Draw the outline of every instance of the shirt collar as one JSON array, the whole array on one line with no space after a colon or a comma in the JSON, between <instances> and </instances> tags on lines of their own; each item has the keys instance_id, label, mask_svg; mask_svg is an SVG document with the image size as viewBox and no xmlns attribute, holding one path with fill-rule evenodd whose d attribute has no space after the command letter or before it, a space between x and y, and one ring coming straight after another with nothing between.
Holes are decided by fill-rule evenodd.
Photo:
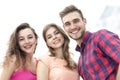
<instances>
[{"instance_id":1,"label":"shirt collar","mask_svg":"<svg viewBox=\"0 0 120 80\"><path fill-rule=\"evenodd\" d=\"M85 46L87 42L92 34L91 32L87 31L84 33L83 39L82 37L81 47L78 45L77 45L75 50L81 52L81 48L82 49L82 51Z\"/></svg>"}]
</instances>

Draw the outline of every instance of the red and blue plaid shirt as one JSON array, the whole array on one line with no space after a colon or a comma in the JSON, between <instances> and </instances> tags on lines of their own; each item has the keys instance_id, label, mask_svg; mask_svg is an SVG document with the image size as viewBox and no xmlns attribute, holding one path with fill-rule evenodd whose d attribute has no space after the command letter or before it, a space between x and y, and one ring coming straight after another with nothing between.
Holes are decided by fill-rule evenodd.
<instances>
[{"instance_id":1,"label":"red and blue plaid shirt","mask_svg":"<svg viewBox=\"0 0 120 80\"><path fill-rule=\"evenodd\" d=\"M86 31L82 40L81 46L80 48L77 44L76 51L78 51L82 54L81 55L78 62L78 70L81 77L82 75L83 80L116 80L117 70L118 72L118 67L120 63L120 41L119 37L115 34L109 31L105 30L100 30L100 31L93 33L89 33L91 32Z\"/></svg>"}]
</instances>

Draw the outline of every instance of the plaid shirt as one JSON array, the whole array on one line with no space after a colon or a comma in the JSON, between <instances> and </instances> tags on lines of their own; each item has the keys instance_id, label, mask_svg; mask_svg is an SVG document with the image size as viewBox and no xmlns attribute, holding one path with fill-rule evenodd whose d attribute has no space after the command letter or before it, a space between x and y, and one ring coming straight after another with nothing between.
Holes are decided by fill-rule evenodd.
<instances>
[{"instance_id":1,"label":"plaid shirt","mask_svg":"<svg viewBox=\"0 0 120 80\"><path fill-rule=\"evenodd\" d=\"M120 63L120 41L119 37L115 34L109 31L105 30L100 30L100 31L93 33L89 33L91 32L86 31L82 40L81 46L80 48L77 44L76 51L78 51L82 54L81 55L79 59L78 66L80 76L82 76L83 80L116 80L117 70L118 72L118 67Z\"/></svg>"}]
</instances>

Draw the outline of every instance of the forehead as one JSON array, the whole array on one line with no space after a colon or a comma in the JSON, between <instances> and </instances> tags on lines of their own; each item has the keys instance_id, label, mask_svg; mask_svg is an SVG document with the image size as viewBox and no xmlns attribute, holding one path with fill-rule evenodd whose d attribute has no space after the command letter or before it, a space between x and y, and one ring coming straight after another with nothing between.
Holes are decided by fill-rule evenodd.
<instances>
[{"instance_id":1,"label":"forehead","mask_svg":"<svg viewBox=\"0 0 120 80\"><path fill-rule=\"evenodd\" d=\"M81 18L79 13L75 11L70 13L69 13L62 18L62 19L64 23L72 20L77 18Z\"/></svg>"},{"instance_id":2,"label":"forehead","mask_svg":"<svg viewBox=\"0 0 120 80\"><path fill-rule=\"evenodd\" d=\"M51 27L46 31L46 35L48 35L53 33L58 30L56 29L58 28L53 27Z\"/></svg>"},{"instance_id":3,"label":"forehead","mask_svg":"<svg viewBox=\"0 0 120 80\"><path fill-rule=\"evenodd\" d=\"M23 29L19 31L18 35L20 36L24 36L29 34L33 34L33 31L29 28L25 28L27 29Z\"/></svg>"}]
</instances>

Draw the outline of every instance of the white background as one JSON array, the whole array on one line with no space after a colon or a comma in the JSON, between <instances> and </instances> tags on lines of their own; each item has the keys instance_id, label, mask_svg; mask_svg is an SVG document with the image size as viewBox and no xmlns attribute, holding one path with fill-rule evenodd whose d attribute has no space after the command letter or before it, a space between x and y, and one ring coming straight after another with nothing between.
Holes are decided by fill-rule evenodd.
<instances>
[{"instance_id":1,"label":"white background","mask_svg":"<svg viewBox=\"0 0 120 80\"><path fill-rule=\"evenodd\" d=\"M2 62L5 52L7 48L7 43L10 36L10 35L16 27L20 24L24 22L28 22L36 31L39 36L39 40L37 48L35 55L37 58L39 55L46 54L47 50L46 44L45 44L43 39L42 36L42 30L45 25L49 23L55 23L61 26L62 28L62 23L59 16L59 12L65 7L71 4L73 4L82 10L83 13L85 18L87 18L87 24L86 28L92 31L94 31L100 28L101 27L96 27L97 21L99 21L99 17L100 17L106 5L119 5L119 0L0 0L0 62ZM72 52L77 54L74 54L78 56L74 57L74 58L77 62L77 60L79 53L75 52L74 51L73 45L74 47L76 43L72 40L71 41L70 46Z\"/></svg>"}]
</instances>

